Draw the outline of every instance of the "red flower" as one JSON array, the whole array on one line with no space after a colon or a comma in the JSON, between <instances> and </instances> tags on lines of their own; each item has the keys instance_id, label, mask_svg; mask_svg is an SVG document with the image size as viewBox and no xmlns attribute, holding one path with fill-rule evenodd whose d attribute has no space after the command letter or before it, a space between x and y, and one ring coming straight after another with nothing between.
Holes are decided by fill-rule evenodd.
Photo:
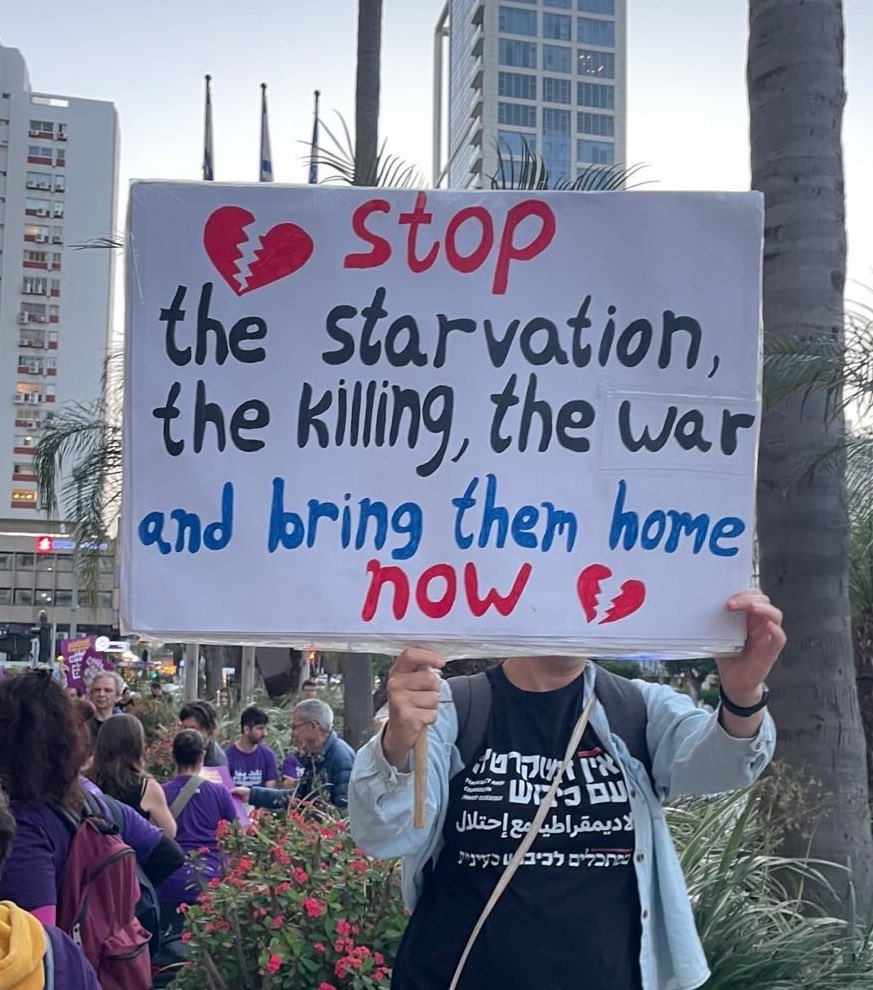
<instances>
[{"instance_id":1,"label":"red flower","mask_svg":"<svg viewBox=\"0 0 873 990\"><path fill-rule=\"evenodd\" d=\"M348 974L348 968L344 964L344 960L339 960L335 965L335 975L340 979L345 979Z\"/></svg>"},{"instance_id":2,"label":"red flower","mask_svg":"<svg viewBox=\"0 0 873 990\"><path fill-rule=\"evenodd\" d=\"M287 881L279 884L274 888L274 893L278 895L283 894L287 892L291 889L291 884Z\"/></svg>"},{"instance_id":3,"label":"red flower","mask_svg":"<svg viewBox=\"0 0 873 990\"><path fill-rule=\"evenodd\" d=\"M285 921L284 917L280 915L273 918L271 922L271 928L276 929L281 928L284 924Z\"/></svg>"},{"instance_id":4,"label":"red flower","mask_svg":"<svg viewBox=\"0 0 873 990\"><path fill-rule=\"evenodd\" d=\"M378 952L374 952L373 955L374 962L376 966L382 966L384 962L384 958L382 954Z\"/></svg>"},{"instance_id":5,"label":"red flower","mask_svg":"<svg viewBox=\"0 0 873 990\"><path fill-rule=\"evenodd\" d=\"M296 884L306 884L309 880L309 876L305 870L297 866L292 873L292 878Z\"/></svg>"},{"instance_id":6,"label":"red flower","mask_svg":"<svg viewBox=\"0 0 873 990\"><path fill-rule=\"evenodd\" d=\"M275 973L281 966L283 961L281 956L277 954L274 954L270 956L265 968L266 971L270 973Z\"/></svg>"},{"instance_id":7,"label":"red flower","mask_svg":"<svg viewBox=\"0 0 873 990\"><path fill-rule=\"evenodd\" d=\"M336 924L336 931L339 935L346 936L350 935L352 931L352 925L345 919L339 919Z\"/></svg>"},{"instance_id":8,"label":"red flower","mask_svg":"<svg viewBox=\"0 0 873 990\"><path fill-rule=\"evenodd\" d=\"M369 863L364 859L358 859L350 861L349 866L350 870L362 873L367 872L369 868Z\"/></svg>"},{"instance_id":9,"label":"red flower","mask_svg":"<svg viewBox=\"0 0 873 990\"><path fill-rule=\"evenodd\" d=\"M188 943L193 938L191 931L184 931L181 936L181 941L184 943Z\"/></svg>"},{"instance_id":10,"label":"red flower","mask_svg":"<svg viewBox=\"0 0 873 990\"><path fill-rule=\"evenodd\" d=\"M318 990L336 990L335 986L323 980L319 985Z\"/></svg>"},{"instance_id":11,"label":"red flower","mask_svg":"<svg viewBox=\"0 0 873 990\"><path fill-rule=\"evenodd\" d=\"M313 949L317 952L322 953L326 953L326 946L321 942L317 942L313 944Z\"/></svg>"},{"instance_id":12,"label":"red flower","mask_svg":"<svg viewBox=\"0 0 873 990\"><path fill-rule=\"evenodd\" d=\"M323 901L313 897L303 898L302 905L303 909L308 916L316 918L320 917L326 912L326 906Z\"/></svg>"}]
</instances>

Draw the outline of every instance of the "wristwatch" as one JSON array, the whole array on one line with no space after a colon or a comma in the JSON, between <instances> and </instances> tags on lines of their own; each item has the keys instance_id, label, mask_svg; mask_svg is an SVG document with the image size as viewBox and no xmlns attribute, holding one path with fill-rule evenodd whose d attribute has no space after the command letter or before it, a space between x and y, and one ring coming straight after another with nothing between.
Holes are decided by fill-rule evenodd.
<instances>
[{"instance_id":1,"label":"wristwatch","mask_svg":"<svg viewBox=\"0 0 873 990\"><path fill-rule=\"evenodd\" d=\"M728 698L721 686L719 688L720 701L723 708L735 716L743 718L752 716L767 706L769 699L769 690L765 683L761 699L754 705L745 707L737 705Z\"/></svg>"}]
</instances>

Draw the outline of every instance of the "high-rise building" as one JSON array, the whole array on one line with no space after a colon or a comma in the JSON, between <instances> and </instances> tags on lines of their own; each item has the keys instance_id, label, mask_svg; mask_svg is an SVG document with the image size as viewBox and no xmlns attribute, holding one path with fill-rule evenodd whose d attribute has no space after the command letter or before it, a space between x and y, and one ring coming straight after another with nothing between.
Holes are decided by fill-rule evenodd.
<instances>
[{"instance_id":1,"label":"high-rise building","mask_svg":"<svg viewBox=\"0 0 873 990\"><path fill-rule=\"evenodd\" d=\"M46 421L60 402L92 400L101 397L104 364L111 336L115 252L107 249L79 250L82 245L115 235L118 161L118 121L112 103L32 91L24 58L16 49L0 46L0 637L7 631L29 628L44 609L53 624L75 624L77 604L70 558L70 539L62 537L60 521L47 525L36 482L32 455ZM109 589L101 585L99 606L87 619L101 628L114 626L111 596L112 567L107 565ZM36 537L56 537L49 550L37 552Z\"/></svg>"},{"instance_id":2,"label":"high-rise building","mask_svg":"<svg viewBox=\"0 0 873 990\"><path fill-rule=\"evenodd\" d=\"M518 169L525 145L542 159L549 173L550 185L561 179L572 179L589 166L623 164L626 160L626 0L448 0L435 31L434 128L434 185L473 189L487 184L503 162L504 170ZM447 114L442 110L447 96Z\"/></svg>"}]
</instances>

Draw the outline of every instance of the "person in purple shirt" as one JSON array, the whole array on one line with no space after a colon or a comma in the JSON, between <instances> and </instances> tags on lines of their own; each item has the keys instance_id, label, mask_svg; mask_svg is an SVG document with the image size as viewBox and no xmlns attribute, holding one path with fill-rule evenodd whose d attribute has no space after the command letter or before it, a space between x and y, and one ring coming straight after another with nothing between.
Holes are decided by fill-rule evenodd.
<instances>
[{"instance_id":1,"label":"person in purple shirt","mask_svg":"<svg viewBox=\"0 0 873 990\"><path fill-rule=\"evenodd\" d=\"M222 875L222 865L217 836L219 822L237 820L236 809L229 793L223 786L198 777L204 762L206 746L203 736L197 730L185 729L176 734L173 743L173 754L177 767L177 776L163 786L170 809L177 821L177 841L187 854L196 853L158 887L157 892L162 911L162 921L167 927L180 928L182 920L176 911L180 904L194 902L209 879Z\"/></svg>"},{"instance_id":2,"label":"person in purple shirt","mask_svg":"<svg viewBox=\"0 0 873 990\"><path fill-rule=\"evenodd\" d=\"M47 925L54 925L62 877L72 837L69 828L55 808L59 807L77 815L83 807L83 784L78 772L88 754L87 727L65 690L36 670L0 682L0 776L6 787L17 829L6 865L0 875L0 900L12 900ZM133 850L147 877L155 884L179 865L182 855L175 843L131 809L121 805L121 836ZM114 818L109 801L91 786L111 822Z\"/></svg>"},{"instance_id":3,"label":"person in purple shirt","mask_svg":"<svg viewBox=\"0 0 873 990\"><path fill-rule=\"evenodd\" d=\"M263 743L269 718L261 708L253 705L246 708L241 715L241 736L225 750L230 774L236 785L249 787L258 786L273 788L278 786L279 776L275 753Z\"/></svg>"},{"instance_id":4,"label":"person in purple shirt","mask_svg":"<svg viewBox=\"0 0 873 990\"><path fill-rule=\"evenodd\" d=\"M66 933L51 925L43 925L29 912L10 900L0 900L0 972L4 987L41 985L40 979L47 981L48 971L53 974L54 986L66 990L100 990L96 975L81 951ZM16 830L15 819L8 809L6 795L0 789L0 876L11 852Z\"/></svg>"}]
</instances>

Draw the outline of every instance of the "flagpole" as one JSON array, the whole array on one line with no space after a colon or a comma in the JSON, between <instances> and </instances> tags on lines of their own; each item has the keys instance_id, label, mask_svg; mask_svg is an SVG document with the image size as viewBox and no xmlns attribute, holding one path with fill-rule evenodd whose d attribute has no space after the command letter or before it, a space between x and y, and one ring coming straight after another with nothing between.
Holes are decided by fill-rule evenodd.
<instances>
[{"instance_id":1,"label":"flagpole","mask_svg":"<svg viewBox=\"0 0 873 990\"><path fill-rule=\"evenodd\" d=\"M259 169L259 182L273 182L272 158L268 127L266 94L267 84L261 82L261 123Z\"/></svg>"},{"instance_id":2,"label":"flagpole","mask_svg":"<svg viewBox=\"0 0 873 990\"><path fill-rule=\"evenodd\" d=\"M211 75L205 74L205 107L204 130L204 144L202 168L204 181L214 181L213 142L212 109L211 90Z\"/></svg>"},{"instance_id":3,"label":"flagpole","mask_svg":"<svg viewBox=\"0 0 873 990\"><path fill-rule=\"evenodd\" d=\"M313 184L318 184L318 165L317 154L319 135L319 111L320 91L314 90L314 113L308 183Z\"/></svg>"}]
</instances>

